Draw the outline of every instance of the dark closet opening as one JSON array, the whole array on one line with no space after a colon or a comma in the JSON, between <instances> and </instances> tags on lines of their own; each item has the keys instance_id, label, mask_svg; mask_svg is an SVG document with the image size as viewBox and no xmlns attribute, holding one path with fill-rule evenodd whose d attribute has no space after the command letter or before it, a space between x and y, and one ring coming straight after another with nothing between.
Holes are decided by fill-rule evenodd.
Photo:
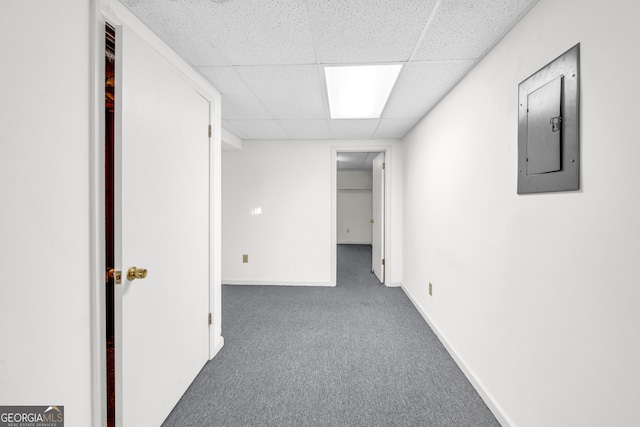
<instances>
[{"instance_id":1,"label":"dark closet opening","mask_svg":"<svg viewBox=\"0 0 640 427\"><path fill-rule=\"evenodd\" d=\"M115 29L106 23L105 30L105 216L106 264L107 270L105 291L106 289L106 362L107 384L107 421L109 427L115 426L115 366L114 343L114 308L115 260L114 245L115 241L114 230L114 156L115 116L114 112L115 102L115 54L116 50Z\"/></svg>"}]
</instances>

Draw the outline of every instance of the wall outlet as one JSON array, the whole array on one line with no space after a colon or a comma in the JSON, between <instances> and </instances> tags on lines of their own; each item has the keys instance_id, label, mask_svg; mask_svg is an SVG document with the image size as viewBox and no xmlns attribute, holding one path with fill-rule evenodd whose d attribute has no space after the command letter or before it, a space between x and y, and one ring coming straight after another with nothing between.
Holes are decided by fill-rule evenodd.
<instances>
[{"instance_id":1,"label":"wall outlet","mask_svg":"<svg viewBox=\"0 0 640 427\"><path fill-rule=\"evenodd\" d=\"M432 292L433 286L431 282L429 282L429 295L432 296Z\"/></svg>"},{"instance_id":2,"label":"wall outlet","mask_svg":"<svg viewBox=\"0 0 640 427\"><path fill-rule=\"evenodd\" d=\"M243 254L242 258L242 262L244 263L248 263L248 254Z\"/></svg>"},{"instance_id":3,"label":"wall outlet","mask_svg":"<svg viewBox=\"0 0 640 427\"><path fill-rule=\"evenodd\" d=\"M346 230L346 233L350 233L350 229L348 227Z\"/></svg>"}]
</instances>

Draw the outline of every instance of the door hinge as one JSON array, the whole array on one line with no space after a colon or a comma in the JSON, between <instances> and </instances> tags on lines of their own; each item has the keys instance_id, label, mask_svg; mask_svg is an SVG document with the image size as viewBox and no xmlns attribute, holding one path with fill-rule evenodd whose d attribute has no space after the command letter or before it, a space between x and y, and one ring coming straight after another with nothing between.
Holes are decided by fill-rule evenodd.
<instances>
[{"instance_id":1,"label":"door hinge","mask_svg":"<svg viewBox=\"0 0 640 427\"><path fill-rule=\"evenodd\" d=\"M381 265L382 264L384 267L385 263L385 259L382 259Z\"/></svg>"},{"instance_id":2,"label":"door hinge","mask_svg":"<svg viewBox=\"0 0 640 427\"><path fill-rule=\"evenodd\" d=\"M385 163L382 163L382 168L384 171L385 167Z\"/></svg>"},{"instance_id":3,"label":"door hinge","mask_svg":"<svg viewBox=\"0 0 640 427\"><path fill-rule=\"evenodd\" d=\"M212 323L212 313L209 313L208 316L208 324L211 325Z\"/></svg>"},{"instance_id":4,"label":"door hinge","mask_svg":"<svg viewBox=\"0 0 640 427\"><path fill-rule=\"evenodd\" d=\"M210 123L208 126L208 137L211 138L212 136L212 127Z\"/></svg>"}]
</instances>

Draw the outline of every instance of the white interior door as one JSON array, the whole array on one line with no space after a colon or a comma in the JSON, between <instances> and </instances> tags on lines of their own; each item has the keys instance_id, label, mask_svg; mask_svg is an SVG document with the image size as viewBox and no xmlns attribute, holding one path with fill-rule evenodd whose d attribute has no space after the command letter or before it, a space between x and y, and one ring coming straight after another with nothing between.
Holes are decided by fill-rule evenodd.
<instances>
[{"instance_id":1,"label":"white interior door","mask_svg":"<svg viewBox=\"0 0 640 427\"><path fill-rule=\"evenodd\" d=\"M384 283L384 258L385 254L384 245L384 220L385 222L384 213L385 211L384 206L385 202L384 185L385 176L384 172L384 153L380 153L373 159L373 167L372 178L373 178L372 189L372 270L381 283Z\"/></svg>"},{"instance_id":2,"label":"white interior door","mask_svg":"<svg viewBox=\"0 0 640 427\"><path fill-rule=\"evenodd\" d=\"M209 267L209 103L191 87L148 45L130 30L122 28L119 47L121 53L116 85L121 89L117 94L116 191L116 270L122 270L122 285L116 285L115 341L116 359L116 425L130 427L159 426L172 409L208 359ZM148 269L147 277L129 280L126 271L132 266Z\"/></svg>"}]
</instances>

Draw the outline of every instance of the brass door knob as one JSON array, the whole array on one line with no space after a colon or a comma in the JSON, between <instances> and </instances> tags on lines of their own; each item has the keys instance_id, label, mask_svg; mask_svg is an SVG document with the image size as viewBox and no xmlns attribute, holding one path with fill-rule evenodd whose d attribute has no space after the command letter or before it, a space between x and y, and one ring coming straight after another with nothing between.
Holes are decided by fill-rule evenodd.
<instances>
[{"instance_id":1,"label":"brass door knob","mask_svg":"<svg viewBox=\"0 0 640 427\"><path fill-rule=\"evenodd\" d=\"M129 269L127 273L127 280L132 281L136 279L142 279L146 278L147 274L147 270L143 268L136 268L135 266L130 268Z\"/></svg>"}]
</instances>

